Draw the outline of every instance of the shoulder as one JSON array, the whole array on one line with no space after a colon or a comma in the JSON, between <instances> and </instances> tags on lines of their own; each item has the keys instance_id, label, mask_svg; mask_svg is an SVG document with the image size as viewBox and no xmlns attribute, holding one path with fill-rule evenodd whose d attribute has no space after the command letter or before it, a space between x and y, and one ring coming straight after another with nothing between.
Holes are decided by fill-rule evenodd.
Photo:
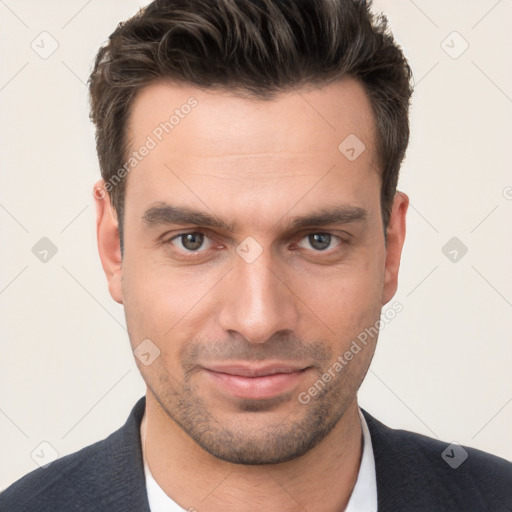
<instances>
[{"instance_id":1,"label":"shoulder","mask_svg":"<svg viewBox=\"0 0 512 512\"><path fill-rule=\"evenodd\" d=\"M7 510L11 512L36 510L41 511L84 510L86 506L93 510L94 492L88 493L82 493L83 486L78 484L84 479L88 479L93 486L98 467L102 467L102 461L108 448L109 438L107 438L72 454L63 457L44 467L39 468L29 473L6 489L0 496L0 510Z\"/></svg>"},{"instance_id":2,"label":"shoulder","mask_svg":"<svg viewBox=\"0 0 512 512\"><path fill-rule=\"evenodd\" d=\"M363 411L371 436L375 460L378 491L391 502L401 495L436 506L436 510L512 511L512 462L477 449L448 442L444 442L427 436L403 430L391 429Z\"/></svg>"},{"instance_id":3,"label":"shoulder","mask_svg":"<svg viewBox=\"0 0 512 512\"><path fill-rule=\"evenodd\" d=\"M119 510L118 506L127 505L124 510L130 509L130 504L137 506L140 511L148 510L145 491L145 483L141 455L139 431L140 423L146 402L142 399L137 402L124 426L106 438L69 455L60 458L45 467L39 468L24 476L0 494L0 510L12 512L55 512Z\"/></svg>"}]
</instances>

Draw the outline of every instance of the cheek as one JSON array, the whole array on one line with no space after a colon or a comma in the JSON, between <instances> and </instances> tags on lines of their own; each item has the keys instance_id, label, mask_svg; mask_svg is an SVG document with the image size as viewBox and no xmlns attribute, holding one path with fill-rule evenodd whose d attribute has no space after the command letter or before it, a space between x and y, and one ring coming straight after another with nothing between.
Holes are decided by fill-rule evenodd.
<instances>
[{"instance_id":1,"label":"cheek","mask_svg":"<svg viewBox=\"0 0 512 512\"><path fill-rule=\"evenodd\" d=\"M198 319L206 314L204 309L209 307L211 298L209 292L219 279L218 272L200 272L192 267L172 268L167 264L152 259L151 254L137 254L131 253L123 263L123 289L125 314L132 345L146 338L154 340L164 355L179 351L179 340L192 338L198 333L193 330L197 328Z\"/></svg>"},{"instance_id":2,"label":"cheek","mask_svg":"<svg viewBox=\"0 0 512 512\"><path fill-rule=\"evenodd\" d=\"M350 363L343 367L345 377L352 375L356 381L364 374L373 354L378 332L375 327L380 317L383 280L383 273L376 259L368 259L367 262L360 261L357 265L351 265L332 273L327 279L308 279L302 282L304 293L308 294L306 303L311 311L304 309L303 328L309 332L309 339L320 339L331 348L334 360L352 350Z\"/></svg>"},{"instance_id":3,"label":"cheek","mask_svg":"<svg viewBox=\"0 0 512 512\"><path fill-rule=\"evenodd\" d=\"M138 343L142 339L160 340L165 332L172 327L172 318L166 318L172 308L172 302L176 294L171 282L166 278L166 272L157 272L157 269L147 264L147 259L144 254L137 255L134 251L126 250L123 262L123 290L125 314L132 345Z\"/></svg>"},{"instance_id":4,"label":"cheek","mask_svg":"<svg viewBox=\"0 0 512 512\"><path fill-rule=\"evenodd\" d=\"M180 339L184 339L182 325L179 320L187 311L183 311L183 302L172 283L161 273L154 273L147 269L140 270L131 266L127 263L123 270L124 305L127 328L131 345L139 370L147 384L153 389L159 389L162 385L161 380L170 379L170 383L179 378L179 369L177 365ZM156 358L148 365L141 359L137 357L137 349L140 345L146 353L149 349L152 356L158 354ZM166 383L164 389L173 388ZM151 340L149 346L146 340Z\"/></svg>"},{"instance_id":5,"label":"cheek","mask_svg":"<svg viewBox=\"0 0 512 512\"><path fill-rule=\"evenodd\" d=\"M324 320L328 326L332 326L333 330L351 325L363 326L366 318L373 318L380 309L384 274L379 261L362 258L355 264L340 267L322 275L309 276L296 279L298 295L307 298L304 302Z\"/></svg>"}]
</instances>

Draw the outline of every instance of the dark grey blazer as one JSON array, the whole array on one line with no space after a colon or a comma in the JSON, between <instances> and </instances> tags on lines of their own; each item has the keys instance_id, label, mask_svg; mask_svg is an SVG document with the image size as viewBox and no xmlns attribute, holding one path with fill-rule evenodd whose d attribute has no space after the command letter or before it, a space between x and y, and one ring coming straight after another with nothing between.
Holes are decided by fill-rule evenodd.
<instances>
[{"instance_id":1,"label":"dark grey blazer","mask_svg":"<svg viewBox=\"0 0 512 512\"><path fill-rule=\"evenodd\" d=\"M471 448L464 447L469 456L458 468L451 468L461 460L456 450L447 449L448 444L415 433L390 429L363 410L371 435L376 465L379 512L455 512L501 512L512 511L512 464L505 460ZM150 512L147 500L140 442L140 425L145 405L145 396L137 402L124 426L104 440L57 460L45 468L39 468L20 479L0 494L0 512L71 512L75 511L120 512ZM263 503L260 510L266 509Z\"/></svg>"}]
</instances>

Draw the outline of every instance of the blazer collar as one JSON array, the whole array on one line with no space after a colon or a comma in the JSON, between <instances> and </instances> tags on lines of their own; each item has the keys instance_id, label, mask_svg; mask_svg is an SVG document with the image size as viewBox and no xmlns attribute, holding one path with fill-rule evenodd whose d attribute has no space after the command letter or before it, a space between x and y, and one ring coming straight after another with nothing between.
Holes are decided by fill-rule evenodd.
<instances>
[{"instance_id":1,"label":"blazer collar","mask_svg":"<svg viewBox=\"0 0 512 512\"><path fill-rule=\"evenodd\" d=\"M431 474L431 461L415 448L411 436L403 431L391 429L373 417L366 410L361 409L366 420L371 437L374 454L377 486L378 512L393 512L414 510L416 512L430 512L434 510L439 510L438 504L432 497L432 489L427 483L427 476Z\"/></svg>"},{"instance_id":2,"label":"blazer collar","mask_svg":"<svg viewBox=\"0 0 512 512\"><path fill-rule=\"evenodd\" d=\"M415 511L429 511L431 489L423 489L417 484L425 477L415 473L413 468L418 467L422 461L410 460L410 448L405 438L398 440L397 433L374 418L361 408L370 432L374 452L377 484L378 512L395 512L399 510L410 510L413 506ZM140 427L145 408L146 399L142 396L134 406L124 426L106 439L106 451L103 460L106 467L99 474L105 474L105 481L101 483L103 490L103 498L101 502L109 504L108 512L124 512L128 510L136 510L140 512L150 512L145 482L140 435ZM427 466L429 461L425 459Z\"/></svg>"},{"instance_id":3,"label":"blazer collar","mask_svg":"<svg viewBox=\"0 0 512 512\"><path fill-rule=\"evenodd\" d=\"M139 512L150 512L145 482L140 435L140 426L145 408L145 397L141 397L135 405L123 427L109 436L105 441L105 456L96 462L100 465L103 460L104 468L97 468L97 473L105 476L104 482L98 482L99 490L102 496L97 502L109 505L104 509L113 512L125 512L130 509Z\"/></svg>"}]
</instances>

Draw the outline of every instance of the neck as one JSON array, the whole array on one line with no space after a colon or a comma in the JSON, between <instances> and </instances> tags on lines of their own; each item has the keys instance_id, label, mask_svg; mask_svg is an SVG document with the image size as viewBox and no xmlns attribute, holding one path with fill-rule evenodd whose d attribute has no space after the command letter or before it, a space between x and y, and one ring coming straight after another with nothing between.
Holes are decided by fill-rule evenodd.
<instances>
[{"instance_id":1,"label":"neck","mask_svg":"<svg viewBox=\"0 0 512 512\"><path fill-rule=\"evenodd\" d=\"M230 511L245 512L260 508L263 503L267 512L306 510L327 511L344 510L348 502L358 474L362 453L362 431L356 399L349 406L338 423L320 443L304 455L288 462L268 465L246 465L234 464L218 459L201 448L177 425L166 414L149 391L146 400L146 410L141 427L145 460L153 476L165 493L186 510Z\"/></svg>"}]
</instances>

